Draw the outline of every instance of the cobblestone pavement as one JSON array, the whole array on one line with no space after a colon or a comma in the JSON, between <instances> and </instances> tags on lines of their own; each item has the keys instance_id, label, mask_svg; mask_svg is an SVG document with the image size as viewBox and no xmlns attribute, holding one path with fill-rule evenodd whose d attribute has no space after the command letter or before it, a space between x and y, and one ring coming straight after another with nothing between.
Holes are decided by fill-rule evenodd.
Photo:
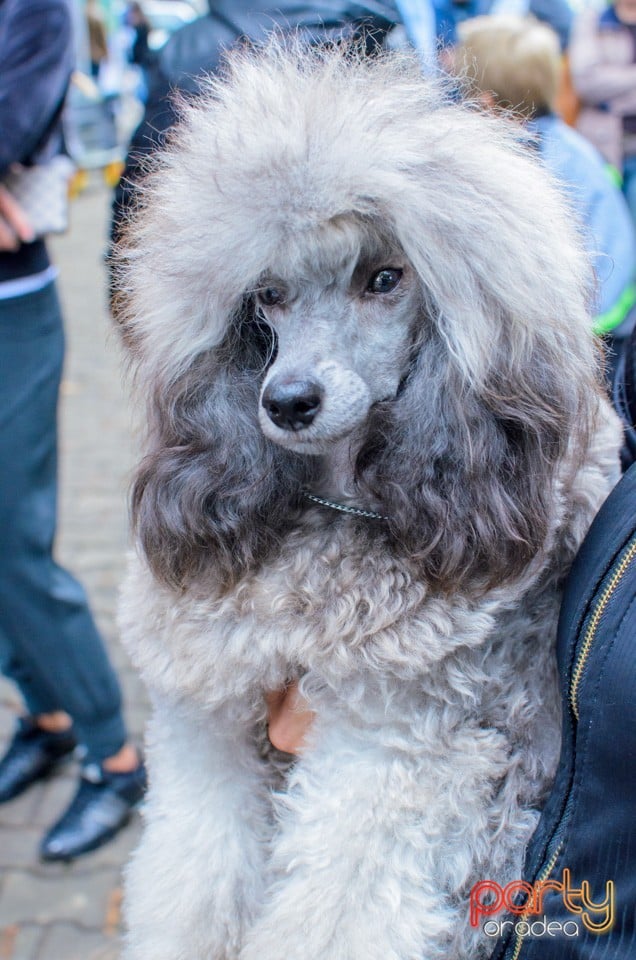
<instances>
[{"instance_id":1,"label":"cobblestone pavement","mask_svg":"<svg viewBox=\"0 0 636 960\"><path fill-rule=\"evenodd\" d=\"M140 739L147 707L142 688L118 644L114 616L117 586L122 576L127 539L126 490L132 458L131 432L121 377L117 342L105 309L103 251L109 198L104 186L93 180L86 191L73 203L71 232L50 245L60 271L60 285L67 326L68 346L61 407L61 492L58 556L83 581L123 685L129 727L135 739ZM0 960L117 960L120 927L121 869L139 835L139 815L112 843L70 865L39 864L36 847L43 832L61 813L74 790L77 768L70 766L64 773L36 786L15 801L0 806ZM13 688L0 678L0 751L10 737L19 702Z\"/></svg>"}]
</instances>

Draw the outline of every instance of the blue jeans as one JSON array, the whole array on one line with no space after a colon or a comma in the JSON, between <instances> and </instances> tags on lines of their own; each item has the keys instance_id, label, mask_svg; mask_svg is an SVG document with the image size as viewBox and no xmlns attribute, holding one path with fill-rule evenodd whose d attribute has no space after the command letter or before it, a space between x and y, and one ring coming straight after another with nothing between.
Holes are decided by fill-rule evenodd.
<instances>
[{"instance_id":1,"label":"blue jeans","mask_svg":"<svg viewBox=\"0 0 636 960\"><path fill-rule=\"evenodd\" d=\"M28 710L33 714L63 710L72 716L78 737L87 748L90 758L99 760L117 753L127 736L121 713L121 691L79 582L54 561L52 552L56 526L57 474L57 403L64 351L63 321L54 284L35 293L0 301L0 670L17 684Z\"/></svg>"}]
</instances>

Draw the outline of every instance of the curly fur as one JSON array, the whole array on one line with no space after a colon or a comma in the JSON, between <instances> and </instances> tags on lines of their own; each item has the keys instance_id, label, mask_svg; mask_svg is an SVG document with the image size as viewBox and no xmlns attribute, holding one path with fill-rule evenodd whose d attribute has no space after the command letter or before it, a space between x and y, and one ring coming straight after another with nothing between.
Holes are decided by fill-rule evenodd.
<instances>
[{"instance_id":1,"label":"curly fur","mask_svg":"<svg viewBox=\"0 0 636 960\"><path fill-rule=\"evenodd\" d=\"M182 122L148 178L122 254L121 290L127 301L126 334L138 388L147 408L147 452L134 481L133 510L139 544L120 606L123 634L157 705L148 738L151 781L147 828L128 877L129 960L429 960L485 957L489 946L468 924L467 893L477 878L516 879L558 754L558 700L553 645L561 582L591 519L617 477L618 426L601 394L587 302L588 268L568 211L513 127L448 101L407 56L358 57L352 50L312 51L274 41L264 52L236 52L199 101L184 106ZM318 717L303 756L288 768L262 752L265 692L296 677ZM324 394L318 414L308 429L289 431L274 425L262 406L268 386L313 377ZM337 513L304 500L305 487L386 516L387 522ZM403 274L395 290L377 297L367 283L376 271L398 265ZM258 292L273 284L286 292L280 304L269 306Z\"/></svg>"}]
</instances>

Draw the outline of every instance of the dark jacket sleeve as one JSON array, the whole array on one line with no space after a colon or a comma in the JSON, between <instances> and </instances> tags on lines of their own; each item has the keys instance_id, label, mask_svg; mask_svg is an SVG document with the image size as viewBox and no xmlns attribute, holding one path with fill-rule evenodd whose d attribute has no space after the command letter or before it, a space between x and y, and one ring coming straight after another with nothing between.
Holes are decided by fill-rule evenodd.
<instances>
[{"instance_id":1,"label":"dark jacket sleeve","mask_svg":"<svg viewBox=\"0 0 636 960\"><path fill-rule=\"evenodd\" d=\"M0 5L0 176L12 163L28 160L43 139L61 106L73 68L73 50L71 13L66 0L4 0Z\"/></svg>"}]
</instances>

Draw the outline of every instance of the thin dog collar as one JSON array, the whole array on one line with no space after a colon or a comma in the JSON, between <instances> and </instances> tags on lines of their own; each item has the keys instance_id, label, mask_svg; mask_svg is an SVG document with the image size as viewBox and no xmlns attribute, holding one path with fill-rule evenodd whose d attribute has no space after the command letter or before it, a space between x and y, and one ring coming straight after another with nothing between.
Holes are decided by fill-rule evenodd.
<instances>
[{"instance_id":1,"label":"thin dog collar","mask_svg":"<svg viewBox=\"0 0 636 960\"><path fill-rule=\"evenodd\" d=\"M308 491L304 491L304 498L315 503L347 514L373 519L388 521L389 517L383 516L377 513L338 503L325 498L322 498L312 494Z\"/></svg>"}]
</instances>

